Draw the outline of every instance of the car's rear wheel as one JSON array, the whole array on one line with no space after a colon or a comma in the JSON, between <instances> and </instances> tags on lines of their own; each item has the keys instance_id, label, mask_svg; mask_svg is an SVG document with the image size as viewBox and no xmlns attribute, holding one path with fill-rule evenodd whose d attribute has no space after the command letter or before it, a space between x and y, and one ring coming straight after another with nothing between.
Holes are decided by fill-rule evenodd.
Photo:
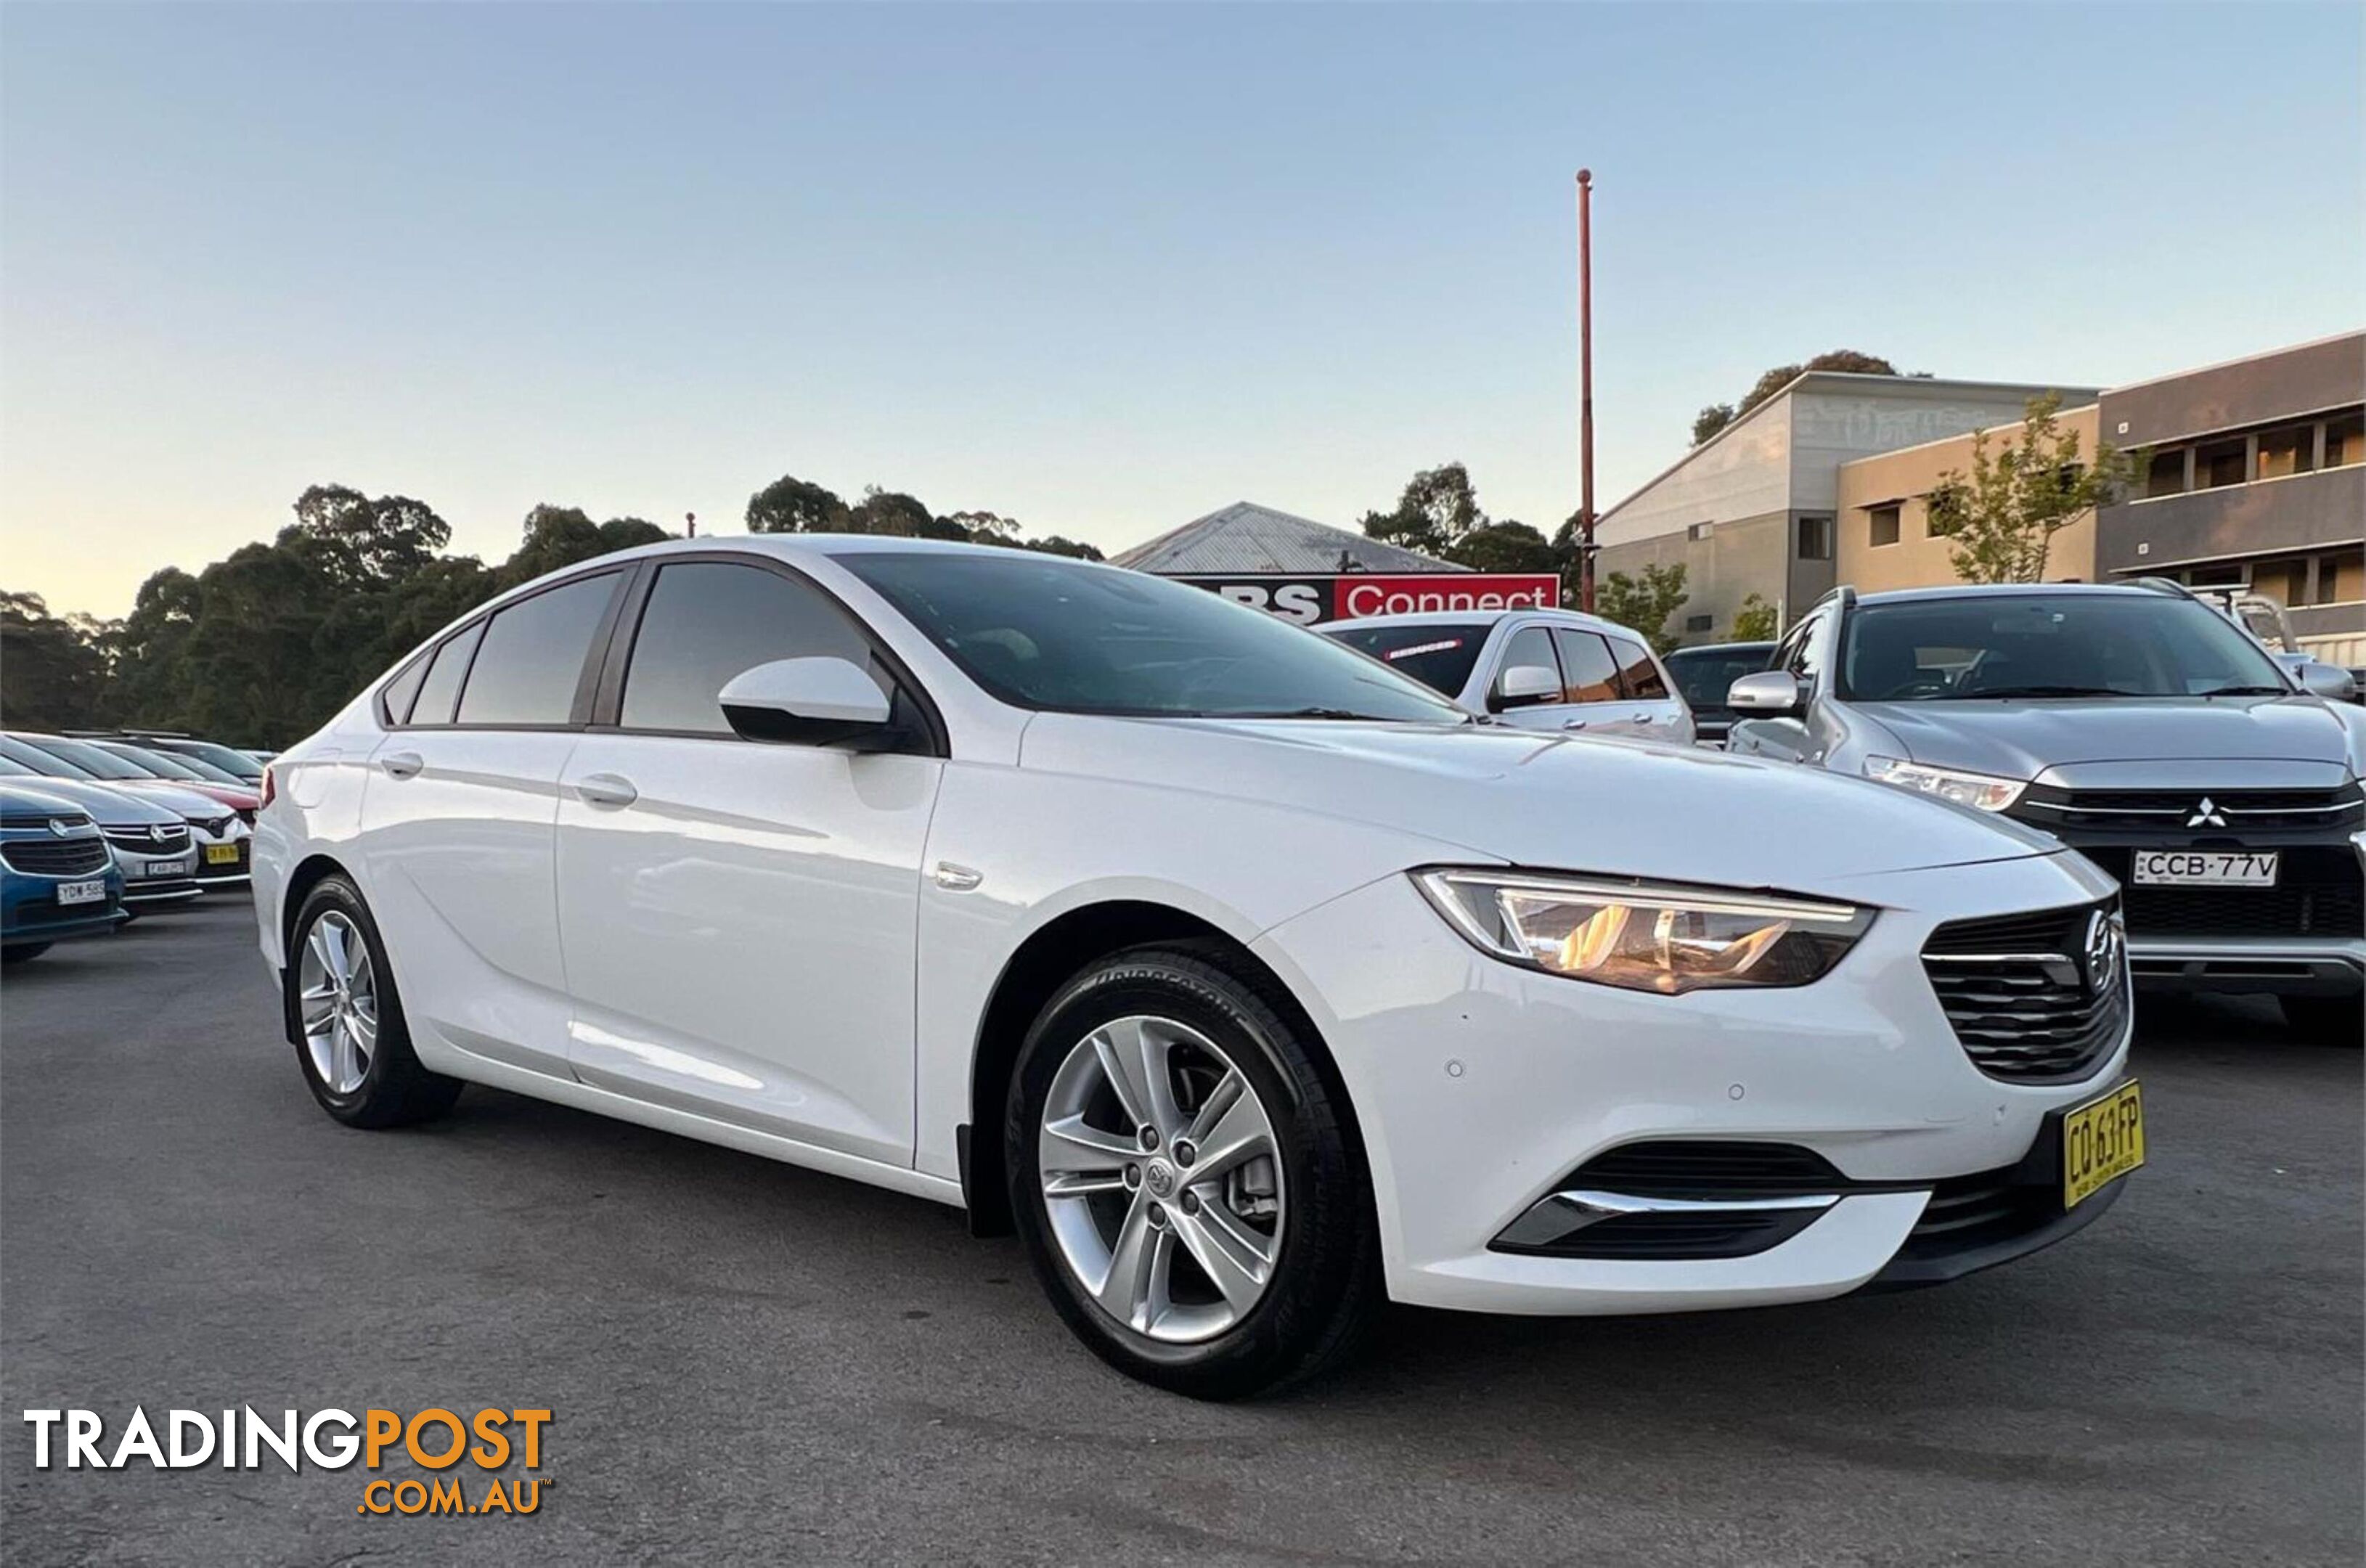
<instances>
[{"instance_id":1,"label":"car's rear wheel","mask_svg":"<svg viewBox=\"0 0 2366 1568\"><path fill-rule=\"evenodd\" d=\"M389 1128L429 1120L448 1111L462 1089L461 1081L424 1069L411 1049L402 1009L378 931L357 888L342 876L330 876L310 890L295 922L285 983L291 987L299 1066L315 1098L332 1117L355 1128Z\"/></svg>"},{"instance_id":2,"label":"car's rear wheel","mask_svg":"<svg viewBox=\"0 0 2366 1568\"><path fill-rule=\"evenodd\" d=\"M2355 994L2347 996L2286 996L2277 998L2289 1026L2297 1033L2329 1043L2357 1046L2366 1043L2366 998Z\"/></svg>"},{"instance_id":3,"label":"car's rear wheel","mask_svg":"<svg viewBox=\"0 0 2366 1568\"><path fill-rule=\"evenodd\" d=\"M1097 1353L1136 1378L1196 1397L1224 1398L1263 1392L1315 1373L1350 1350L1377 1308L1377 1247L1368 1176L1347 1130L1344 1110L1301 1034L1260 993L1211 953L1143 949L1105 959L1072 980L1043 1010L1023 1047L1007 1106L1005 1142L1012 1209L1032 1264L1062 1317Z\"/></svg>"},{"instance_id":4,"label":"car's rear wheel","mask_svg":"<svg viewBox=\"0 0 2366 1568\"><path fill-rule=\"evenodd\" d=\"M14 964L30 960L48 951L52 944L48 942L11 944L0 949L0 961L9 964Z\"/></svg>"}]
</instances>

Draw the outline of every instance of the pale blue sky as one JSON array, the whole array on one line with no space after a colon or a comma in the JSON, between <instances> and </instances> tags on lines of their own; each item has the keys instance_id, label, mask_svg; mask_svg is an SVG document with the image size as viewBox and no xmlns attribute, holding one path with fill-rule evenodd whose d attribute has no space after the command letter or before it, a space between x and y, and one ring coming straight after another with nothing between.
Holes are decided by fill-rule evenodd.
<instances>
[{"instance_id":1,"label":"pale blue sky","mask_svg":"<svg viewBox=\"0 0 2366 1568\"><path fill-rule=\"evenodd\" d=\"M1766 366L1846 345L1945 375L2110 385L2359 326L2366 311L2359 6L1947 6L1450 7L73 6L16 3L0 15L0 584L113 615L158 565L198 566L280 525L306 483L332 480L427 499L456 525L456 547L499 558L537 500L737 530L748 493L786 470L854 495L870 481L1118 548L1241 497L1348 525L1423 465L1465 459L1489 511L1551 528L1576 502L1572 172L1595 169L1598 471L1605 506L1679 455L1695 410L1735 396Z\"/></svg>"}]
</instances>

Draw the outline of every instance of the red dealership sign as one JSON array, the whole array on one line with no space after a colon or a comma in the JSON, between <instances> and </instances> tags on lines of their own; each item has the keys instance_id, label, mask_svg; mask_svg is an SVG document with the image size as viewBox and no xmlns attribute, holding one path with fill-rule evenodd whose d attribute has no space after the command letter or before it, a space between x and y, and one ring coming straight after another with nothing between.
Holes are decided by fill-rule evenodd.
<instances>
[{"instance_id":1,"label":"red dealership sign","mask_svg":"<svg viewBox=\"0 0 2366 1568\"><path fill-rule=\"evenodd\" d=\"M1464 613L1555 607L1560 602L1560 580L1552 573L1468 573L1414 575L1346 574L1333 576L1180 576L1175 580L1198 586L1297 623L1308 625L1365 616L1420 613Z\"/></svg>"}]
</instances>

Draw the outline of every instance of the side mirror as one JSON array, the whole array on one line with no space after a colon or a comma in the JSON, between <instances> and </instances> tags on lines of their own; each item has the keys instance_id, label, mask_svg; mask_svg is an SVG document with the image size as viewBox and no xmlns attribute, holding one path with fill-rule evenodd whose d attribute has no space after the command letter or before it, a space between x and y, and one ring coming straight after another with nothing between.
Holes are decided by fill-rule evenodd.
<instances>
[{"instance_id":1,"label":"side mirror","mask_svg":"<svg viewBox=\"0 0 2366 1568\"><path fill-rule=\"evenodd\" d=\"M1505 668L1498 677L1495 694L1497 706L1558 699L1563 691L1562 682L1557 671L1543 666L1515 665Z\"/></svg>"},{"instance_id":2,"label":"side mirror","mask_svg":"<svg viewBox=\"0 0 2366 1568\"><path fill-rule=\"evenodd\" d=\"M724 686L715 699L728 722L742 739L828 747L876 737L892 722L892 702L868 672L850 660L835 657L807 657L766 662L741 672Z\"/></svg>"},{"instance_id":3,"label":"side mirror","mask_svg":"<svg viewBox=\"0 0 2366 1568\"><path fill-rule=\"evenodd\" d=\"M2304 690L2315 696L2333 701L2354 701L2358 694L2357 683L2347 670L2314 659L2299 663L2292 671Z\"/></svg>"},{"instance_id":4,"label":"side mirror","mask_svg":"<svg viewBox=\"0 0 2366 1568\"><path fill-rule=\"evenodd\" d=\"M1736 679L1729 688L1725 705L1738 713L1772 716L1799 713L1803 709L1805 694L1797 679L1787 671L1761 671Z\"/></svg>"}]
</instances>

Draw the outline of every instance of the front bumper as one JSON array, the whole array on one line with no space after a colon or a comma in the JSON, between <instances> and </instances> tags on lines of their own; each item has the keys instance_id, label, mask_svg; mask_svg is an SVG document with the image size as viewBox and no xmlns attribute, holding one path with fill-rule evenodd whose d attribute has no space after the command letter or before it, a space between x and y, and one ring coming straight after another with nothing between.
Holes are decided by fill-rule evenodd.
<instances>
[{"instance_id":1,"label":"front bumper","mask_svg":"<svg viewBox=\"0 0 2366 1568\"><path fill-rule=\"evenodd\" d=\"M2239 849L2278 852L2282 861L2278 886L2265 889L2193 889L2123 886L2131 966L2136 984L2148 990L2341 996L2366 989L2366 829L2187 829L2171 822L2158 829L2096 828L2045 817L2049 803L2040 801L2014 815L2059 837L2122 884L2129 884L2133 855L2146 849Z\"/></svg>"},{"instance_id":2,"label":"front bumper","mask_svg":"<svg viewBox=\"0 0 2366 1568\"><path fill-rule=\"evenodd\" d=\"M2288 995L2352 996L2366 987L2366 937L2280 937L2131 936L2129 943L2132 974L2146 989Z\"/></svg>"},{"instance_id":3,"label":"front bumper","mask_svg":"<svg viewBox=\"0 0 2366 1568\"><path fill-rule=\"evenodd\" d=\"M146 911L196 899L203 893L193 874L199 852L194 845L176 853L161 857L145 855L118 846L113 852L115 862L124 879L123 903L126 907Z\"/></svg>"},{"instance_id":4,"label":"front bumper","mask_svg":"<svg viewBox=\"0 0 2366 1568\"><path fill-rule=\"evenodd\" d=\"M201 840L197 848L195 879L201 889L239 887L250 885L252 866L252 840L243 835L208 844ZM214 861L208 852L225 844L236 850L235 858L228 861Z\"/></svg>"},{"instance_id":5,"label":"front bumper","mask_svg":"<svg viewBox=\"0 0 2366 1568\"><path fill-rule=\"evenodd\" d=\"M1940 922L2096 901L2112 893L2111 881L2079 856L2053 855L1869 877L1807 891L1878 906L1881 914L1847 959L1817 984L1794 989L1709 991L1666 998L1532 973L1485 957L1459 940L1403 877L1388 877L1268 931L1256 948L1308 1003L1343 1075L1372 1171L1388 1288L1395 1300L1432 1306L1554 1314L1641 1313L1753 1305L1832 1297L1868 1284L1900 1258L1939 1185L2029 1159L2056 1111L2085 1102L2122 1074L2125 1035L2074 1082L2015 1083L1984 1076L1960 1046L1920 963L1921 949ZM1847 1189L1788 1239L1742 1257L1584 1259L1506 1250L1491 1244L1572 1171L1605 1151L1646 1139L1774 1142L1812 1151L1847 1180Z\"/></svg>"}]
</instances>

